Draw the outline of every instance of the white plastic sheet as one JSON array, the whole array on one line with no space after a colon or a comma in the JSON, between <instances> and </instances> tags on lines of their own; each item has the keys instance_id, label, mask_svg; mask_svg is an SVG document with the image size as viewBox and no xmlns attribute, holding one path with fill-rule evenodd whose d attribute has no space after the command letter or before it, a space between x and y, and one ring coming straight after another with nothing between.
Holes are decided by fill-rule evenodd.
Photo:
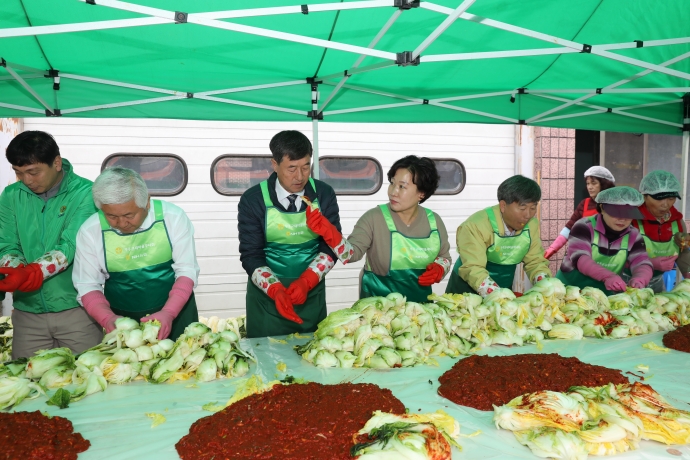
<instances>
[{"instance_id":1,"label":"white plastic sheet","mask_svg":"<svg viewBox=\"0 0 690 460\"><path fill-rule=\"evenodd\" d=\"M240 379L227 379L198 384L193 380L157 385L141 382L119 385L109 385L105 392L90 396L63 410L45 404L44 398L21 403L15 410L26 411L38 410L70 419L75 429L91 442L91 448L79 456L80 460L99 459L178 459L174 444L189 431L192 422L212 414L201 409L208 402L225 403L232 395ZM438 378L457 361L450 358L438 358L439 366L418 366L413 368L385 370L365 369L319 369L301 359L291 347L305 343L305 339L288 341L288 346L265 339L242 340L242 346L256 355L260 364L250 366L250 374L257 373L265 381L291 375L326 384L346 382L375 384L388 388L413 412L433 412L441 408L458 420L464 435L481 429L481 434L472 438L459 438L463 451L454 450L453 459L535 459L531 451L517 442L511 432L496 429L492 422L493 412L485 412L457 405L437 394ZM661 346L662 332L620 340L544 341L542 351L533 345L522 347L491 347L478 353L494 356L530 353L557 353L565 357L575 356L584 362L639 373L635 368L640 364L649 365L649 384L678 408L690 411L690 355L672 350L666 353L643 348L642 344L652 341ZM690 446L669 446L643 440L639 450L615 456L622 459L690 459ZM144 413L162 413L168 420L163 424L151 429L151 421ZM287 364L287 372L279 372L275 366L280 362ZM310 417L305 413L298 416Z\"/></svg>"}]
</instances>

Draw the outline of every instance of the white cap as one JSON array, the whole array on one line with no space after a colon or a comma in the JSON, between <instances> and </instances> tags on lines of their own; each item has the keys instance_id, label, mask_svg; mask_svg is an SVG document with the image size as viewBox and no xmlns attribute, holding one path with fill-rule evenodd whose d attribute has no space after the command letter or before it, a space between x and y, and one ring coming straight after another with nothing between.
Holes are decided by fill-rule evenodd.
<instances>
[{"instance_id":1,"label":"white cap","mask_svg":"<svg viewBox=\"0 0 690 460\"><path fill-rule=\"evenodd\" d=\"M584 172L584 176L585 178L590 176L605 179L615 184L615 179L611 172L606 168L602 166L593 166Z\"/></svg>"}]
</instances>

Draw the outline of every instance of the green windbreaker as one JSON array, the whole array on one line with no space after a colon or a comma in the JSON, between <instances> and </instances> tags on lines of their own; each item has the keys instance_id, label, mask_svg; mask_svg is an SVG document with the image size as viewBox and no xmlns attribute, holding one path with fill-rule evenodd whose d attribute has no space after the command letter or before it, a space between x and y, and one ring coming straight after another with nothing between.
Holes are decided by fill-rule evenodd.
<instances>
[{"instance_id":1,"label":"green windbreaker","mask_svg":"<svg viewBox=\"0 0 690 460\"><path fill-rule=\"evenodd\" d=\"M67 269L45 280L41 289L33 292L15 292L13 298L13 307L19 310L32 313L60 312L79 306L76 299L77 292L72 283L72 274L77 232L85 220L97 211L93 202L91 191L92 182L75 174L71 164L63 158L64 176L58 193L46 202L20 182L15 183L5 188L0 197L0 258L9 255L21 258L30 263L37 260L50 251L60 251L67 259L69 265Z\"/></svg>"}]
</instances>

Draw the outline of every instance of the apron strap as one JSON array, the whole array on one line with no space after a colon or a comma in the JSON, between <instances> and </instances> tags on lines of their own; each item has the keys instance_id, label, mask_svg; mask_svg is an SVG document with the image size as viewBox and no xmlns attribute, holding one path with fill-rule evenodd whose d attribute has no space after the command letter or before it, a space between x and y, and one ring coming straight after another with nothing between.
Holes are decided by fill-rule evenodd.
<instances>
[{"instance_id":1,"label":"apron strap","mask_svg":"<svg viewBox=\"0 0 690 460\"><path fill-rule=\"evenodd\" d=\"M154 207L155 220L158 221L162 221L164 220L164 216L163 212L162 203L160 200L152 200Z\"/></svg>"},{"instance_id":2,"label":"apron strap","mask_svg":"<svg viewBox=\"0 0 690 460\"><path fill-rule=\"evenodd\" d=\"M110 226L102 210L98 210L98 214L101 227L101 231L109 230Z\"/></svg>"},{"instance_id":3,"label":"apron strap","mask_svg":"<svg viewBox=\"0 0 690 460\"><path fill-rule=\"evenodd\" d=\"M262 192L262 195L266 208L274 207L274 204L272 203L268 189L268 182L269 181L265 180L260 183L260 187ZM316 188L314 180L310 176L309 181L315 193L316 193Z\"/></svg>"},{"instance_id":4,"label":"apron strap","mask_svg":"<svg viewBox=\"0 0 690 460\"><path fill-rule=\"evenodd\" d=\"M492 227L493 232L500 235L500 234L495 216L494 211L493 213L493 208L490 207L485 209L485 211L487 214Z\"/></svg>"},{"instance_id":5,"label":"apron strap","mask_svg":"<svg viewBox=\"0 0 690 460\"><path fill-rule=\"evenodd\" d=\"M676 234L680 231L677 219L672 222L672 232L674 236Z\"/></svg>"},{"instance_id":6,"label":"apron strap","mask_svg":"<svg viewBox=\"0 0 690 460\"><path fill-rule=\"evenodd\" d=\"M429 222L431 232L433 232L437 230L437 224L434 213L430 209L424 208Z\"/></svg>"},{"instance_id":7,"label":"apron strap","mask_svg":"<svg viewBox=\"0 0 690 460\"><path fill-rule=\"evenodd\" d=\"M387 205L386 204L382 204L378 206L381 210L388 229L391 233L396 232L397 232L397 229L393 220L390 212Z\"/></svg>"},{"instance_id":8,"label":"apron strap","mask_svg":"<svg viewBox=\"0 0 690 460\"><path fill-rule=\"evenodd\" d=\"M637 220L639 232L643 237L647 235L646 234L644 227L644 221L642 220Z\"/></svg>"}]
</instances>

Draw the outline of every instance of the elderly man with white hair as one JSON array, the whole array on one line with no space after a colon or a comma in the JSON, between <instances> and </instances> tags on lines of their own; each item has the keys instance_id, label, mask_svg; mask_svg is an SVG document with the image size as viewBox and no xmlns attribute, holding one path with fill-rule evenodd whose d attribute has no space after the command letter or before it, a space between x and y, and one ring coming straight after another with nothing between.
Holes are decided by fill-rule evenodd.
<instances>
[{"instance_id":1,"label":"elderly man with white hair","mask_svg":"<svg viewBox=\"0 0 690 460\"><path fill-rule=\"evenodd\" d=\"M198 279L199 269L196 258L193 225L183 210L171 203L150 198L145 181L134 171L119 166L104 171L95 181L92 190L94 202L99 210L82 225L77 235L73 279L78 295L77 300L95 320L109 332L115 328L115 320L123 315L143 322L157 319L161 324L159 339L170 338L175 340L191 322L198 321L198 314L193 291Z\"/></svg>"}]
</instances>

